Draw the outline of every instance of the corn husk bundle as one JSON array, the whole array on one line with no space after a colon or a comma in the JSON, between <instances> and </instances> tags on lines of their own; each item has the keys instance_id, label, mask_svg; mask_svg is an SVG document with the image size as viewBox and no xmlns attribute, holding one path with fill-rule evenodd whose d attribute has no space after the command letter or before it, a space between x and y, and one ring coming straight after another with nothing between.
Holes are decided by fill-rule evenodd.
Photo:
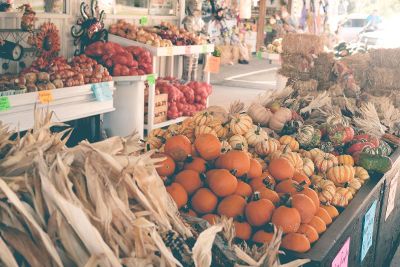
<instances>
[{"instance_id":1,"label":"corn husk bundle","mask_svg":"<svg viewBox=\"0 0 400 267\"><path fill-rule=\"evenodd\" d=\"M367 84L368 78L367 73L371 66L371 62L370 55L369 53L358 53L342 58L340 61L346 64L352 71L354 78L357 83L361 88L365 88Z\"/></svg>"},{"instance_id":2,"label":"corn husk bundle","mask_svg":"<svg viewBox=\"0 0 400 267\"><path fill-rule=\"evenodd\" d=\"M332 78L332 69L335 62L334 55L331 53L321 53L314 61L314 66L311 70L311 77L321 83L325 83L329 82Z\"/></svg>"},{"instance_id":3,"label":"corn husk bundle","mask_svg":"<svg viewBox=\"0 0 400 267\"><path fill-rule=\"evenodd\" d=\"M371 59L371 64L376 67L389 68L398 68L400 64L400 48L386 49L380 48L382 49L373 49L369 50L369 52Z\"/></svg>"},{"instance_id":4,"label":"corn husk bundle","mask_svg":"<svg viewBox=\"0 0 400 267\"><path fill-rule=\"evenodd\" d=\"M367 72L368 80L368 86L369 86L371 90L396 90L400 89L400 69L397 65L397 68L385 68L377 67L369 69L368 74Z\"/></svg>"},{"instance_id":5,"label":"corn husk bundle","mask_svg":"<svg viewBox=\"0 0 400 267\"><path fill-rule=\"evenodd\" d=\"M65 125L51 122L51 114L37 110L35 114L35 126L23 136L17 136L16 141L8 141L12 133L0 123L0 140L3 148L8 147L0 160L1 175L0 180L0 262L8 266L45 266L209 266L213 257L213 241L223 227L218 225L200 233L195 233L179 215L177 208L165 188L155 169L161 159L152 159L152 151L141 155L143 148L138 136L133 135L126 138L116 137L94 144L84 142L73 148L67 148L65 145L71 133L71 128L58 133L51 133L50 126L65 127ZM235 258L246 266L246 259L250 257L243 251L235 249ZM195 234L197 239L194 245L186 241L192 239ZM274 242L281 242L278 236ZM276 261L276 254L270 260Z\"/></svg>"},{"instance_id":6,"label":"corn husk bundle","mask_svg":"<svg viewBox=\"0 0 400 267\"><path fill-rule=\"evenodd\" d=\"M282 41L282 48L284 53L294 54L311 55L317 55L323 52L324 48L324 39L320 36L309 34L286 34Z\"/></svg>"}]
</instances>

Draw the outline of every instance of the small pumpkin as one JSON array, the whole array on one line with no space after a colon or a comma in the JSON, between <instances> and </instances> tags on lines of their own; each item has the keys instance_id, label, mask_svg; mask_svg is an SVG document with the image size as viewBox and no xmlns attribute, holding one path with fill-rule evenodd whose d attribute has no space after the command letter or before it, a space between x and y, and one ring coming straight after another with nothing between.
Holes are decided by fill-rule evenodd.
<instances>
[{"instance_id":1,"label":"small pumpkin","mask_svg":"<svg viewBox=\"0 0 400 267\"><path fill-rule=\"evenodd\" d=\"M350 182L345 183L344 187L348 189L352 194L353 196L359 191L362 186L361 180L354 178L349 181Z\"/></svg>"},{"instance_id":2,"label":"small pumpkin","mask_svg":"<svg viewBox=\"0 0 400 267\"><path fill-rule=\"evenodd\" d=\"M216 162L216 166L217 168L226 169L232 172L235 172L236 176L239 177L243 176L243 175L247 174L250 168L250 159L246 152L235 150L231 150L226 153L221 155L217 160Z\"/></svg>"},{"instance_id":3,"label":"small pumpkin","mask_svg":"<svg viewBox=\"0 0 400 267\"><path fill-rule=\"evenodd\" d=\"M280 137L279 142L283 145L289 145L291 151L295 152L299 150L299 144L296 139L291 136L287 135L283 135L285 136Z\"/></svg>"},{"instance_id":4,"label":"small pumpkin","mask_svg":"<svg viewBox=\"0 0 400 267\"><path fill-rule=\"evenodd\" d=\"M271 161L268 168L269 172L276 180L281 181L283 180L292 178L294 174L294 166L285 158L278 158L271 160Z\"/></svg>"},{"instance_id":5,"label":"small pumpkin","mask_svg":"<svg viewBox=\"0 0 400 267\"><path fill-rule=\"evenodd\" d=\"M354 160L352 156L350 155L341 155L337 156L337 157L339 165L347 165L354 166Z\"/></svg>"},{"instance_id":6,"label":"small pumpkin","mask_svg":"<svg viewBox=\"0 0 400 267\"><path fill-rule=\"evenodd\" d=\"M247 151L248 149L248 145L247 140L244 136L240 135L234 135L229 139L229 143L232 148L236 150L242 150Z\"/></svg>"},{"instance_id":7,"label":"small pumpkin","mask_svg":"<svg viewBox=\"0 0 400 267\"><path fill-rule=\"evenodd\" d=\"M214 214L207 214L202 216L202 219L206 220L210 225L214 225L217 224L220 218L218 215Z\"/></svg>"},{"instance_id":8,"label":"small pumpkin","mask_svg":"<svg viewBox=\"0 0 400 267\"><path fill-rule=\"evenodd\" d=\"M247 114L252 118L253 122L261 125L262 126L267 126L272 116L272 112L270 110L259 103L253 103L248 109Z\"/></svg>"},{"instance_id":9,"label":"small pumpkin","mask_svg":"<svg viewBox=\"0 0 400 267\"><path fill-rule=\"evenodd\" d=\"M217 169L207 173L207 181L210 188L216 195L220 197L224 197L232 194L236 191L238 183L237 178L228 171L229 170L223 169Z\"/></svg>"},{"instance_id":10,"label":"small pumpkin","mask_svg":"<svg viewBox=\"0 0 400 267\"><path fill-rule=\"evenodd\" d=\"M336 190L335 196L333 198L331 202L332 205L339 207L346 207L349 203L349 202L353 197L352 193L347 188L339 187Z\"/></svg>"},{"instance_id":11,"label":"small pumpkin","mask_svg":"<svg viewBox=\"0 0 400 267\"><path fill-rule=\"evenodd\" d=\"M196 138L194 145L195 145L196 150L202 158L208 161L213 160L219 157L221 153L221 150L222 146L218 138L215 136L211 134L202 134Z\"/></svg>"},{"instance_id":12,"label":"small pumpkin","mask_svg":"<svg viewBox=\"0 0 400 267\"><path fill-rule=\"evenodd\" d=\"M302 158L303 164L303 171L305 175L309 177L313 175L315 170L315 166L312 160L308 158Z\"/></svg>"},{"instance_id":13,"label":"small pumpkin","mask_svg":"<svg viewBox=\"0 0 400 267\"><path fill-rule=\"evenodd\" d=\"M243 181L240 181L239 179L238 183L237 188L234 194L241 195L239 196L246 197L250 197L253 192L251 186Z\"/></svg>"},{"instance_id":14,"label":"small pumpkin","mask_svg":"<svg viewBox=\"0 0 400 267\"><path fill-rule=\"evenodd\" d=\"M316 207L317 207L320 205L320 201L317 193L312 189L311 188L299 185L296 185L296 192L292 193L295 194L304 194L311 198L313 201Z\"/></svg>"},{"instance_id":15,"label":"small pumpkin","mask_svg":"<svg viewBox=\"0 0 400 267\"><path fill-rule=\"evenodd\" d=\"M191 170L183 170L177 174L175 178L175 182L180 184L185 190L188 194L189 195L191 195L203 185L202 178L201 180L201 176L198 172Z\"/></svg>"},{"instance_id":16,"label":"small pumpkin","mask_svg":"<svg viewBox=\"0 0 400 267\"><path fill-rule=\"evenodd\" d=\"M297 209L289 207L284 206L280 206L273 212L271 221L277 228L281 228L284 234L297 232L300 226L301 222L301 218L300 214Z\"/></svg>"},{"instance_id":17,"label":"small pumpkin","mask_svg":"<svg viewBox=\"0 0 400 267\"><path fill-rule=\"evenodd\" d=\"M270 138L270 139L258 143L255 147L255 152L260 156L266 156L273 153L278 150L278 141L277 143L274 139Z\"/></svg>"},{"instance_id":18,"label":"small pumpkin","mask_svg":"<svg viewBox=\"0 0 400 267\"><path fill-rule=\"evenodd\" d=\"M246 205L246 201L245 200L242 196L236 195L232 195L225 197L219 204L217 210L219 215L228 217L229 218L235 218L244 214L244 210Z\"/></svg>"},{"instance_id":19,"label":"small pumpkin","mask_svg":"<svg viewBox=\"0 0 400 267\"><path fill-rule=\"evenodd\" d=\"M353 178L358 179L363 185L370 177L367 170L366 170L362 167L357 166L355 167L354 168L355 173Z\"/></svg>"},{"instance_id":20,"label":"small pumpkin","mask_svg":"<svg viewBox=\"0 0 400 267\"><path fill-rule=\"evenodd\" d=\"M330 215L327 210L323 209L324 208L319 207L317 211L316 216L320 218L324 221L326 225L330 225L332 223L332 219Z\"/></svg>"},{"instance_id":21,"label":"small pumpkin","mask_svg":"<svg viewBox=\"0 0 400 267\"><path fill-rule=\"evenodd\" d=\"M267 164L263 159L257 157L253 158L258 161L262 167L262 170L263 172L267 170L268 169L268 165Z\"/></svg>"},{"instance_id":22,"label":"small pumpkin","mask_svg":"<svg viewBox=\"0 0 400 267\"><path fill-rule=\"evenodd\" d=\"M296 252L300 253L304 253L308 251L311 247L309 239L304 234L298 233L289 233L282 238L281 246L286 249Z\"/></svg>"},{"instance_id":23,"label":"small pumpkin","mask_svg":"<svg viewBox=\"0 0 400 267\"><path fill-rule=\"evenodd\" d=\"M332 205L328 204L324 204L320 206L322 209L326 210L332 219L332 220L339 216L339 210L338 212L337 208Z\"/></svg>"},{"instance_id":24,"label":"small pumpkin","mask_svg":"<svg viewBox=\"0 0 400 267\"><path fill-rule=\"evenodd\" d=\"M215 132L216 133L218 138L227 138L229 133L229 129L224 125L220 123L215 125L212 128Z\"/></svg>"},{"instance_id":25,"label":"small pumpkin","mask_svg":"<svg viewBox=\"0 0 400 267\"><path fill-rule=\"evenodd\" d=\"M246 241L250 239L251 238L252 230L252 229L249 223L245 222L234 221L235 235L236 238Z\"/></svg>"},{"instance_id":26,"label":"small pumpkin","mask_svg":"<svg viewBox=\"0 0 400 267\"><path fill-rule=\"evenodd\" d=\"M292 179L300 184L301 184L305 186L310 186L311 184L311 180L302 172L295 171Z\"/></svg>"},{"instance_id":27,"label":"small pumpkin","mask_svg":"<svg viewBox=\"0 0 400 267\"><path fill-rule=\"evenodd\" d=\"M151 138L155 137L159 137L164 138L166 133L166 131L160 128L156 129L153 129L150 133L148 137Z\"/></svg>"},{"instance_id":28,"label":"small pumpkin","mask_svg":"<svg viewBox=\"0 0 400 267\"><path fill-rule=\"evenodd\" d=\"M299 151L300 153L303 157L311 159L314 163L315 160L318 156L323 154L324 152L318 148L314 148L308 151L306 150L301 150Z\"/></svg>"},{"instance_id":29,"label":"small pumpkin","mask_svg":"<svg viewBox=\"0 0 400 267\"><path fill-rule=\"evenodd\" d=\"M329 169L333 167L338 165L338 161L336 157L332 154L328 153L323 153L323 154L316 157L314 162L316 167L319 171L319 172L324 173Z\"/></svg>"},{"instance_id":30,"label":"small pumpkin","mask_svg":"<svg viewBox=\"0 0 400 267\"><path fill-rule=\"evenodd\" d=\"M163 143L163 138L157 137L149 137L146 142L145 145L146 150L150 150L159 149L162 147Z\"/></svg>"},{"instance_id":31,"label":"small pumpkin","mask_svg":"<svg viewBox=\"0 0 400 267\"><path fill-rule=\"evenodd\" d=\"M293 152L288 152L290 153L285 153L280 157L285 158L291 163L295 170L300 171L304 170L303 169L303 162L301 157L299 153Z\"/></svg>"},{"instance_id":32,"label":"small pumpkin","mask_svg":"<svg viewBox=\"0 0 400 267\"><path fill-rule=\"evenodd\" d=\"M196 138L200 136L201 135L206 134L210 134L215 136L216 138L217 136L217 134L214 129L210 127L205 125L200 125L202 126L196 126L195 131L194 129L194 134Z\"/></svg>"},{"instance_id":33,"label":"small pumpkin","mask_svg":"<svg viewBox=\"0 0 400 267\"><path fill-rule=\"evenodd\" d=\"M327 230L326 225L324 221L319 217L318 216L314 216L310 222L308 224L314 228L317 232L319 234L321 234Z\"/></svg>"},{"instance_id":34,"label":"small pumpkin","mask_svg":"<svg viewBox=\"0 0 400 267\"><path fill-rule=\"evenodd\" d=\"M252 238L252 241L261 245L267 244L271 242L273 238L274 234L272 233L267 232L263 230L257 230L259 231L255 232Z\"/></svg>"},{"instance_id":35,"label":"small pumpkin","mask_svg":"<svg viewBox=\"0 0 400 267\"><path fill-rule=\"evenodd\" d=\"M314 134L315 130L313 126L311 125L302 125L304 126L300 127L296 136L297 141L299 142L300 146L305 147L309 145L312 141Z\"/></svg>"},{"instance_id":36,"label":"small pumpkin","mask_svg":"<svg viewBox=\"0 0 400 267\"><path fill-rule=\"evenodd\" d=\"M262 176L258 178L252 179L250 182L250 186L251 186L253 190L257 190L260 187L266 187L270 189L274 189L276 185L276 183L275 179L271 176L269 172L263 172Z\"/></svg>"},{"instance_id":37,"label":"small pumpkin","mask_svg":"<svg viewBox=\"0 0 400 267\"><path fill-rule=\"evenodd\" d=\"M245 137L249 146L254 147L260 142L264 142L263 141L268 139L269 137L267 133L259 126L253 125L253 126L252 130L248 131L245 135Z\"/></svg>"},{"instance_id":38,"label":"small pumpkin","mask_svg":"<svg viewBox=\"0 0 400 267\"><path fill-rule=\"evenodd\" d=\"M331 202L333 198L336 193L336 187L332 181L324 179L322 179L314 185L314 190L318 193L318 197L321 203L327 203Z\"/></svg>"},{"instance_id":39,"label":"small pumpkin","mask_svg":"<svg viewBox=\"0 0 400 267\"><path fill-rule=\"evenodd\" d=\"M192 146L190 140L185 136L181 135L177 135L170 138L166 141L164 150L166 154L170 155L175 161L184 161L192 152Z\"/></svg>"},{"instance_id":40,"label":"small pumpkin","mask_svg":"<svg viewBox=\"0 0 400 267\"><path fill-rule=\"evenodd\" d=\"M210 190L206 188L201 188L195 192L191 200L192 208L199 214L203 214L212 213L215 209L217 205L218 201L218 199L216 195Z\"/></svg>"},{"instance_id":41,"label":"small pumpkin","mask_svg":"<svg viewBox=\"0 0 400 267\"><path fill-rule=\"evenodd\" d=\"M277 193L292 194L296 193L299 185L297 182L291 179L287 179L280 182L276 185L275 190Z\"/></svg>"},{"instance_id":42,"label":"small pumpkin","mask_svg":"<svg viewBox=\"0 0 400 267\"><path fill-rule=\"evenodd\" d=\"M191 170L195 171L199 173L204 173L207 171L208 165L206 161L202 158L189 156L185 161L184 168L184 170Z\"/></svg>"},{"instance_id":43,"label":"small pumpkin","mask_svg":"<svg viewBox=\"0 0 400 267\"><path fill-rule=\"evenodd\" d=\"M253 196L253 200L246 205L245 210L245 215L247 220L250 225L255 226L261 226L265 224L271 220L271 217L275 207L271 201L267 199L260 199L260 196L258 192L255 192Z\"/></svg>"},{"instance_id":44,"label":"small pumpkin","mask_svg":"<svg viewBox=\"0 0 400 267\"><path fill-rule=\"evenodd\" d=\"M226 140L222 140L221 143L221 153L223 154L231 150L232 150L232 148L228 141Z\"/></svg>"},{"instance_id":45,"label":"small pumpkin","mask_svg":"<svg viewBox=\"0 0 400 267\"><path fill-rule=\"evenodd\" d=\"M152 157L156 158L160 158L165 157L165 161L164 159L161 163L160 161L160 166L156 168L157 173L162 177L164 177L172 175L175 171L176 165L174 160L169 155L161 154L156 154Z\"/></svg>"},{"instance_id":46,"label":"small pumpkin","mask_svg":"<svg viewBox=\"0 0 400 267\"><path fill-rule=\"evenodd\" d=\"M327 180L325 176L319 175L315 175L317 174L313 175L310 178L312 185L316 185L317 184L321 181L323 180Z\"/></svg>"},{"instance_id":47,"label":"small pumpkin","mask_svg":"<svg viewBox=\"0 0 400 267\"><path fill-rule=\"evenodd\" d=\"M335 183L335 185L342 185L348 182L353 179L355 174L354 167L353 167L349 165L344 165L340 166L335 166L328 169L327 174L327 178Z\"/></svg>"},{"instance_id":48,"label":"small pumpkin","mask_svg":"<svg viewBox=\"0 0 400 267\"><path fill-rule=\"evenodd\" d=\"M296 194L292 196L290 200L291 206L299 211L301 218L301 223L309 223L317 212L317 208L311 198L304 194Z\"/></svg>"},{"instance_id":49,"label":"small pumpkin","mask_svg":"<svg viewBox=\"0 0 400 267\"><path fill-rule=\"evenodd\" d=\"M307 224L301 224L297 232L301 234L304 234L307 238L311 244L315 242L319 239L319 235L315 228Z\"/></svg>"},{"instance_id":50,"label":"small pumpkin","mask_svg":"<svg viewBox=\"0 0 400 267\"><path fill-rule=\"evenodd\" d=\"M246 114L237 114L235 115L234 115L230 123L230 131L235 135L243 135L245 134L252 128L253 124L251 117Z\"/></svg>"},{"instance_id":51,"label":"small pumpkin","mask_svg":"<svg viewBox=\"0 0 400 267\"><path fill-rule=\"evenodd\" d=\"M280 198L277 192L270 189L271 188L263 187L259 187L258 189L257 187L257 192L259 192L261 200L262 199L267 199L271 201L274 205L278 205L280 201Z\"/></svg>"},{"instance_id":52,"label":"small pumpkin","mask_svg":"<svg viewBox=\"0 0 400 267\"><path fill-rule=\"evenodd\" d=\"M214 119L214 117L207 111L203 111L196 113L193 117L193 121L196 126L198 126L209 125Z\"/></svg>"},{"instance_id":53,"label":"small pumpkin","mask_svg":"<svg viewBox=\"0 0 400 267\"><path fill-rule=\"evenodd\" d=\"M269 124L269 128L270 128L275 131L280 132L283 128L286 122L290 121L292 118L292 112L290 109L284 108L279 108L272 116L270 119Z\"/></svg>"},{"instance_id":54,"label":"small pumpkin","mask_svg":"<svg viewBox=\"0 0 400 267\"><path fill-rule=\"evenodd\" d=\"M250 168L247 174L247 178L252 179L254 179L262 176L262 172L263 173L261 164L256 160L252 158L251 160L250 158Z\"/></svg>"},{"instance_id":55,"label":"small pumpkin","mask_svg":"<svg viewBox=\"0 0 400 267\"><path fill-rule=\"evenodd\" d=\"M167 192L168 192L176 204L178 208L179 209L186 205L188 200L188 195L183 186L178 183L172 183L172 184L166 187Z\"/></svg>"},{"instance_id":56,"label":"small pumpkin","mask_svg":"<svg viewBox=\"0 0 400 267\"><path fill-rule=\"evenodd\" d=\"M207 108L206 111L207 112L211 115L216 119L217 119L223 123L224 124L228 122L229 120L229 115L227 111L223 107L219 106L211 106Z\"/></svg>"}]
</instances>

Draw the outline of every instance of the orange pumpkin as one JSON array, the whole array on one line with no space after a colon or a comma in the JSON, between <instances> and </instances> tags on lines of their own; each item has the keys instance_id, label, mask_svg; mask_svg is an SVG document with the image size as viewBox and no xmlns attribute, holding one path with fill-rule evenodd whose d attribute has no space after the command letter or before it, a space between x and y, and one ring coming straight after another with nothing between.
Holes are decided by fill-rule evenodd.
<instances>
[{"instance_id":1,"label":"orange pumpkin","mask_svg":"<svg viewBox=\"0 0 400 267\"><path fill-rule=\"evenodd\" d=\"M308 196L308 197L312 199L315 205L315 207L319 207L320 203L320 201L317 192L316 192L312 189L308 187L304 187L301 186L297 187L297 191L293 194L304 194Z\"/></svg>"},{"instance_id":2,"label":"orange pumpkin","mask_svg":"<svg viewBox=\"0 0 400 267\"><path fill-rule=\"evenodd\" d=\"M219 157L221 153L221 149L222 147L221 143L217 137L211 134L203 134L199 136L195 140L194 144L196 149L202 158L206 160L213 160Z\"/></svg>"},{"instance_id":3,"label":"orange pumpkin","mask_svg":"<svg viewBox=\"0 0 400 267\"><path fill-rule=\"evenodd\" d=\"M245 199L241 196L237 195L232 195L225 197L219 204L217 210L219 215L223 215L229 218L235 218L243 215L246 204L246 203Z\"/></svg>"},{"instance_id":4,"label":"orange pumpkin","mask_svg":"<svg viewBox=\"0 0 400 267\"><path fill-rule=\"evenodd\" d=\"M295 181L292 180L292 179L289 179L279 182L275 188L275 191L278 193L284 193L293 194L297 192L297 187L300 185Z\"/></svg>"},{"instance_id":5,"label":"orange pumpkin","mask_svg":"<svg viewBox=\"0 0 400 267\"><path fill-rule=\"evenodd\" d=\"M241 195L239 196L246 197L250 197L252 193L252 189L250 185L244 182L239 180L238 183L237 188L234 194Z\"/></svg>"},{"instance_id":6,"label":"orange pumpkin","mask_svg":"<svg viewBox=\"0 0 400 267\"><path fill-rule=\"evenodd\" d=\"M220 197L224 197L232 194L236 191L238 183L238 181L236 177L231 174L228 170L222 169L217 169L215 170L207 173L207 178L208 184L210 188L216 195Z\"/></svg>"},{"instance_id":7,"label":"orange pumpkin","mask_svg":"<svg viewBox=\"0 0 400 267\"><path fill-rule=\"evenodd\" d=\"M350 155L341 155L337 156L337 157L339 165L347 165L354 166L354 160L352 156Z\"/></svg>"},{"instance_id":8,"label":"orange pumpkin","mask_svg":"<svg viewBox=\"0 0 400 267\"><path fill-rule=\"evenodd\" d=\"M226 153L221 155L217 160L216 163L216 167L222 169L227 169L227 170L235 172L236 176L239 177L243 176L243 175L247 174L250 169L250 159L247 153L243 151L233 150L231 150Z\"/></svg>"},{"instance_id":9,"label":"orange pumpkin","mask_svg":"<svg viewBox=\"0 0 400 267\"><path fill-rule=\"evenodd\" d=\"M178 183L172 183L172 184L166 187L167 192L168 192L176 204L178 208L179 209L186 205L186 204L188 200L188 195L183 186Z\"/></svg>"},{"instance_id":10,"label":"orange pumpkin","mask_svg":"<svg viewBox=\"0 0 400 267\"><path fill-rule=\"evenodd\" d=\"M299 144L296 140L296 139L291 136L287 135L283 135L285 136L280 137L279 142L283 145L289 145L291 151L298 151L299 149Z\"/></svg>"},{"instance_id":11,"label":"orange pumpkin","mask_svg":"<svg viewBox=\"0 0 400 267\"><path fill-rule=\"evenodd\" d=\"M253 201L249 202L246 206L245 208L245 212L246 218L249 224L253 226L260 226L265 224L270 221L273 212L275 207L271 201L266 199L260 199L259 193L255 193L254 196Z\"/></svg>"},{"instance_id":12,"label":"orange pumpkin","mask_svg":"<svg viewBox=\"0 0 400 267\"><path fill-rule=\"evenodd\" d=\"M175 135L177 136L173 136L166 141L164 150L166 154L170 155L175 161L184 161L192 152L192 146L190 141L186 136L180 135Z\"/></svg>"},{"instance_id":13,"label":"orange pumpkin","mask_svg":"<svg viewBox=\"0 0 400 267\"><path fill-rule=\"evenodd\" d=\"M317 208L311 198L310 198L304 194L296 194L292 196L291 201L291 206L299 211L301 218L301 223L309 223L317 212Z\"/></svg>"},{"instance_id":14,"label":"orange pumpkin","mask_svg":"<svg viewBox=\"0 0 400 267\"><path fill-rule=\"evenodd\" d=\"M278 150L278 146L279 142L278 142L274 139L270 138L270 139L260 142L255 145L255 152L260 156L266 156L275 152Z\"/></svg>"},{"instance_id":15,"label":"orange pumpkin","mask_svg":"<svg viewBox=\"0 0 400 267\"><path fill-rule=\"evenodd\" d=\"M278 205L280 201L280 197L279 196L276 192L266 187L259 187L257 190L257 192L259 192L261 200L262 199L267 199L271 201L274 205Z\"/></svg>"},{"instance_id":16,"label":"orange pumpkin","mask_svg":"<svg viewBox=\"0 0 400 267\"><path fill-rule=\"evenodd\" d=\"M256 160L254 159L250 159L250 168L248 173L247 174L247 178L252 179L257 178L262 176L262 167L260 163Z\"/></svg>"},{"instance_id":17,"label":"orange pumpkin","mask_svg":"<svg viewBox=\"0 0 400 267\"><path fill-rule=\"evenodd\" d=\"M314 216L310 222L308 224L314 228L317 232L319 234L321 234L326 231L326 225L325 223L320 217Z\"/></svg>"},{"instance_id":18,"label":"orange pumpkin","mask_svg":"<svg viewBox=\"0 0 400 267\"><path fill-rule=\"evenodd\" d=\"M301 218L300 214L297 209L284 206L281 206L276 209L275 210L272 216L272 222L276 227L281 228L284 234L297 232L300 226L301 222Z\"/></svg>"},{"instance_id":19,"label":"orange pumpkin","mask_svg":"<svg viewBox=\"0 0 400 267\"><path fill-rule=\"evenodd\" d=\"M311 226L307 224L301 224L298 230L298 233L304 234L307 238L311 244L315 242L319 239L319 235L317 231Z\"/></svg>"},{"instance_id":20,"label":"orange pumpkin","mask_svg":"<svg viewBox=\"0 0 400 267\"><path fill-rule=\"evenodd\" d=\"M276 185L276 181L275 180L269 173L270 172L264 172L261 177L253 179L250 182L250 186L254 189L252 190L256 190L260 187L267 187L271 189L274 189Z\"/></svg>"},{"instance_id":21,"label":"orange pumpkin","mask_svg":"<svg viewBox=\"0 0 400 267\"><path fill-rule=\"evenodd\" d=\"M353 179L354 179L355 172L354 167L353 167L349 165L343 165L341 166L335 166L330 168L327 173L327 178L335 183L335 185L342 185L348 182Z\"/></svg>"},{"instance_id":22,"label":"orange pumpkin","mask_svg":"<svg viewBox=\"0 0 400 267\"><path fill-rule=\"evenodd\" d=\"M263 230L259 230L253 235L252 240L254 242L262 245L270 243L272 239L274 234L272 233L267 232Z\"/></svg>"},{"instance_id":23,"label":"orange pumpkin","mask_svg":"<svg viewBox=\"0 0 400 267\"><path fill-rule=\"evenodd\" d=\"M183 214L194 217L197 217L198 216L196 212L191 209L190 209L187 205L183 207L180 212Z\"/></svg>"},{"instance_id":24,"label":"orange pumpkin","mask_svg":"<svg viewBox=\"0 0 400 267\"><path fill-rule=\"evenodd\" d=\"M157 173L161 176L163 177L172 175L175 171L176 165L174 160L169 155L161 154L156 154L152 157L156 158L160 158L165 157L165 160L160 163L161 165L161 166L156 168Z\"/></svg>"},{"instance_id":25,"label":"orange pumpkin","mask_svg":"<svg viewBox=\"0 0 400 267\"><path fill-rule=\"evenodd\" d=\"M263 172L267 170L268 169L268 165L267 164L263 159L256 157L255 160L257 160L260 164L262 167Z\"/></svg>"},{"instance_id":26,"label":"orange pumpkin","mask_svg":"<svg viewBox=\"0 0 400 267\"><path fill-rule=\"evenodd\" d=\"M203 216L202 215L202 219L206 220L210 225L213 225L217 223L219 219L219 216L215 214L207 214Z\"/></svg>"},{"instance_id":27,"label":"orange pumpkin","mask_svg":"<svg viewBox=\"0 0 400 267\"><path fill-rule=\"evenodd\" d=\"M286 249L296 252L300 253L304 253L308 251L311 248L309 239L304 234L298 233L289 233L282 238L281 246Z\"/></svg>"},{"instance_id":28,"label":"orange pumpkin","mask_svg":"<svg viewBox=\"0 0 400 267\"><path fill-rule=\"evenodd\" d=\"M235 235L236 238L246 241L250 239L252 231L251 225L246 222L242 222L234 221Z\"/></svg>"},{"instance_id":29,"label":"orange pumpkin","mask_svg":"<svg viewBox=\"0 0 400 267\"><path fill-rule=\"evenodd\" d=\"M253 124L251 117L246 114L235 114L231 120L230 124L230 128L231 132L235 135L243 135L245 134L252 128Z\"/></svg>"},{"instance_id":30,"label":"orange pumpkin","mask_svg":"<svg viewBox=\"0 0 400 267\"><path fill-rule=\"evenodd\" d=\"M194 124L199 126L203 125L207 125L211 123L214 119L214 117L207 111L203 111L196 113L193 117L193 122Z\"/></svg>"},{"instance_id":31,"label":"orange pumpkin","mask_svg":"<svg viewBox=\"0 0 400 267\"><path fill-rule=\"evenodd\" d=\"M201 180L201 176L198 172L191 170L184 170L177 174L175 178L175 182L181 184L185 190L189 195L191 195L203 185L202 178Z\"/></svg>"},{"instance_id":32,"label":"orange pumpkin","mask_svg":"<svg viewBox=\"0 0 400 267\"><path fill-rule=\"evenodd\" d=\"M192 203L192 207L197 213L202 214L210 213L214 211L217 205L218 201L217 197L213 192L206 188L200 188L200 189L196 191L192 198L191 203Z\"/></svg>"},{"instance_id":33,"label":"orange pumpkin","mask_svg":"<svg viewBox=\"0 0 400 267\"><path fill-rule=\"evenodd\" d=\"M307 186L311 185L311 182L309 178L304 174L300 172L296 171L295 172L293 176L293 180L299 183L300 184L306 185Z\"/></svg>"},{"instance_id":34,"label":"orange pumpkin","mask_svg":"<svg viewBox=\"0 0 400 267\"><path fill-rule=\"evenodd\" d=\"M324 153L317 156L316 157L314 161L316 168L320 171L318 172L324 173L330 168L338 165L338 161L336 157L332 154L328 153Z\"/></svg>"},{"instance_id":35,"label":"orange pumpkin","mask_svg":"<svg viewBox=\"0 0 400 267\"><path fill-rule=\"evenodd\" d=\"M321 208L326 210L332 219L332 220L339 216L339 212L336 207L332 206L334 205L325 204L320 206L322 207Z\"/></svg>"},{"instance_id":36,"label":"orange pumpkin","mask_svg":"<svg viewBox=\"0 0 400 267\"><path fill-rule=\"evenodd\" d=\"M293 166L287 159L283 158L277 158L279 159L274 159L270 162L269 167L269 171L270 173L276 180L281 181L283 180L292 178L294 174L294 168Z\"/></svg>"},{"instance_id":37,"label":"orange pumpkin","mask_svg":"<svg viewBox=\"0 0 400 267\"><path fill-rule=\"evenodd\" d=\"M193 157L189 156L186 160L184 166L184 170L191 170L195 171L199 173L205 173L207 170L207 162L203 159L199 157Z\"/></svg>"},{"instance_id":38,"label":"orange pumpkin","mask_svg":"<svg viewBox=\"0 0 400 267\"><path fill-rule=\"evenodd\" d=\"M330 215L327 210L323 209L324 208L319 207L317 211L316 216L321 218L325 223L326 225L330 225L332 223L332 219Z\"/></svg>"}]
</instances>

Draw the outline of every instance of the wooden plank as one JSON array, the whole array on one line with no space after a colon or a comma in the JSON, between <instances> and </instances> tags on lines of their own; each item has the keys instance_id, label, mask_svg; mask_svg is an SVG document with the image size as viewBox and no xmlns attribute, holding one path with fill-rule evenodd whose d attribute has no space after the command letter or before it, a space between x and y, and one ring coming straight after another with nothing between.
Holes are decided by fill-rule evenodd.
<instances>
[{"instance_id":1,"label":"wooden plank","mask_svg":"<svg viewBox=\"0 0 400 267\"><path fill-rule=\"evenodd\" d=\"M256 48L258 52L260 48L264 43L264 27L265 23L266 11L267 7L266 0L260 0L259 3L259 15L257 25L257 43Z\"/></svg>"}]
</instances>

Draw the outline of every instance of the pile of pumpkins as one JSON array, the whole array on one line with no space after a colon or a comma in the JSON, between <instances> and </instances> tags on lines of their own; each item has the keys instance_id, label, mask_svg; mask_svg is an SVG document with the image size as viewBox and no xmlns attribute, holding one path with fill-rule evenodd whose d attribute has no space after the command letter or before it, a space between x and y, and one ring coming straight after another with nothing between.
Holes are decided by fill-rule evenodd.
<instances>
[{"instance_id":1,"label":"pile of pumpkins","mask_svg":"<svg viewBox=\"0 0 400 267\"><path fill-rule=\"evenodd\" d=\"M360 167L355 167L353 158L349 155L336 156L316 148L307 151L300 148L299 142L293 136L285 135L277 139L270 137L266 131L253 123L251 117L244 113L232 114L205 111L197 114L180 125L174 125L165 130L158 129L151 132L147 141L147 149L158 149L155 156L166 158L157 169L160 176L164 178L167 189L182 213L203 218L213 225L222 216L233 218L237 239L250 243L263 244L267 243L272 239L274 225L283 230L282 248L298 252L306 252L339 214L338 209L346 207L355 194L369 177L368 172Z\"/></svg>"}]
</instances>

